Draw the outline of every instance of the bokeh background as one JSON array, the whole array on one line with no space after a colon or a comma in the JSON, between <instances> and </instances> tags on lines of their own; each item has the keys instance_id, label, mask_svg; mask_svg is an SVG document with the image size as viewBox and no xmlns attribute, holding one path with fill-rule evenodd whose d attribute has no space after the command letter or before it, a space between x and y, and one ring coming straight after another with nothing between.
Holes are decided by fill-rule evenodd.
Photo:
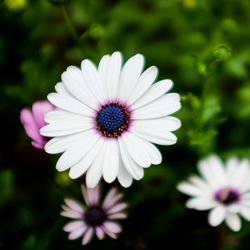
<instances>
[{"instance_id":1,"label":"bokeh background","mask_svg":"<svg viewBox=\"0 0 250 250\"><path fill-rule=\"evenodd\" d=\"M207 212L199 212L186 209L184 204L187 198L176 190L176 184L196 171L197 162L211 153L216 153L224 159L233 155L243 158L250 158L250 82L249 78L250 62L250 1L244 0L73 0L62 3L62 0L0 0L0 104L1 120L0 183L0 249L38 250L49 249L82 249L81 240L67 241L67 233L62 231L62 226L69 221L59 215L64 197L73 197L81 200L80 184L82 180L70 180L65 173L58 173L55 168L56 156L51 156L31 146L31 141L26 135L19 119L20 110L25 107L30 108L34 101L46 99L47 93L54 91L54 86L60 79L61 74L70 64L79 66L82 59L89 58L97 64L103 55L118 50L123 52L125 60L138 52L146 56L146 66L156 65L159 69L158 79L171 78L175 83L173 90L181 94L183 108L175 115L182 120L182 127L177 131L178 141L176 145L160 148L164 157L163 164L145 169L145 177L128 189L121 188L117 181L111 185L102 182L103 194L112 186L117 186L124 194L124 200L129 203L128 219L122 222L123 230L117 241L107 238L101 242L94 240L84 249L180 249L189 247L193 249L250 249L250 223L244 221L241 231L236 234L226 229L227 241L224 242L221 228L211 228L207 222ZM75 29L75 33L67 26L67 22L71 22Z\"/></svg>"}]
</instances>

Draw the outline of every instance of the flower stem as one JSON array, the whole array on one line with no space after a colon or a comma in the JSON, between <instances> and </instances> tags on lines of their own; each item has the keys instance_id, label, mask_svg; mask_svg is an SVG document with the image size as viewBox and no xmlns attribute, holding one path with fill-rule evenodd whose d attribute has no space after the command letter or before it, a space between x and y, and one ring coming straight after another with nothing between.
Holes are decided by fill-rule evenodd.
<instances>
[{"instance_id":1,"label":"flower stem","mask_svg":"<svg viewBox=\"0 0 250 250\"><path fill-rule=\"evenodd\" d=\"M74 39L77 43L79 42L79 38L77 33L69 17L65 8L64 4L61 4L61 11L63 15L63 17L69 31Z\"/></svg>"},{"instance_id":2,"label":"flower stem","mask_svg":"<svg viewBox=\"0 0 250 250\"><path fill-rule=\"evenodd\" d=\"M227 244L227 236L225 224L224 226L223 224L219 226L218 231L218 238L219 244L221 248L225 247Z\"/></svg>"}]
</instances>

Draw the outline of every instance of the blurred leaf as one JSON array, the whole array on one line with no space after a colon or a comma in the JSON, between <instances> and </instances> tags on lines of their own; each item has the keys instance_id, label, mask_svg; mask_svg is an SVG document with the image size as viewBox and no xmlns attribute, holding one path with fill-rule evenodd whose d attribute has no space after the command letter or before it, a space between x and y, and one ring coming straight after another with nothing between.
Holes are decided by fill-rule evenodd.
<instances>
[{"instance_id":1,"label":"blurred leaf","mask_svg":"<svg viewBox=\"0 0 250 250\"><path fill-rule=\"evenodd\" d=\"M219 113L220 113L221 109L218 98L215 96L209 96L207 97L206 97L203 104L203 108L201 118L203 123L205 123L212 120L213 118L214 120Z\"/></svg>"},{"instance_id":2,"label":"blurred leaf","mask_svg":"<svg viewBox=\"0 0 250 250\"><path fill-rule=\"evenodd\" d=\"M7 201L11 198L13 191L13 179L12 172L7 170L5 171L1 171L0 174L0 188L1 192L0 193L0 209L5 206Z\"/></svg>"}]
</instances>

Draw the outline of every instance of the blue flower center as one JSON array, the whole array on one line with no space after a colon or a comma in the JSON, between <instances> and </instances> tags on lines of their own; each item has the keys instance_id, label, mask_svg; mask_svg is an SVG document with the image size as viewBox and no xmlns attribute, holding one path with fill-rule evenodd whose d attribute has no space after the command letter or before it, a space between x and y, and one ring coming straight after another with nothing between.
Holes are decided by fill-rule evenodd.
<instances>
[{"instance_id":1,"label":"blue flower center","mask_svg":"<svg viewBox=\"0 0 250 250\"><path fill-rule=\"evenodd\" d=\"M100 110L97 112L96 121L96 127L97 129L103 136L108 137L117 137L121 135L122 133L128 129L130 122L130 113L126 106L124 106L116 102L112 102L102 106Z\"/></svg>"}]
</instances>

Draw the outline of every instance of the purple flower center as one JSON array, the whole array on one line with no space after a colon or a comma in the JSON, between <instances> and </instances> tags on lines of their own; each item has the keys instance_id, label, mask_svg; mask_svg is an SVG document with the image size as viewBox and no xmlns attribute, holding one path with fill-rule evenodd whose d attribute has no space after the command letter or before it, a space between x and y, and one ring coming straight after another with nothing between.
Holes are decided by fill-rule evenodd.
<instances>
[{"instance_id":1,"label":"purple flower center","mask_svg":"<svg viewBox=\"0 0 250 250\"><path fill-rule=\"evenodd\" d=\"M91 226L94 227L100 225L104 222L106 218L106 214L104 210L102 208L95 206L91 207L89 207L87 211L84 214L84 218L86 223Z\"/></svg>"},{"instance_id":2,"label":"purple flower center","mask_svg":"<svg viewBox=\"0 0 250 250\"><path fill-rule=\"evenodd\" d=\"M214 197L215 200L225 205L229 205L233 203L238 202L240 199L240 195L238 191L234 189L230 188L223 188L215 192Z\"/></svg>"},{"instance_id":3,"label":"purple flower center","mask_svg":"<svg viewBox=\"0 0 250 250\"><path fill-rule=\"evenodd\" d=\"M119 137L122 133L128 129L130 124L131 118L131 113L128 108L128 107L117 102L110 102L110 103L103 105L99 111L97 112L96 119L96 128L103 136L111 138L115 138Z\"/></svg>"}]
</instances>

